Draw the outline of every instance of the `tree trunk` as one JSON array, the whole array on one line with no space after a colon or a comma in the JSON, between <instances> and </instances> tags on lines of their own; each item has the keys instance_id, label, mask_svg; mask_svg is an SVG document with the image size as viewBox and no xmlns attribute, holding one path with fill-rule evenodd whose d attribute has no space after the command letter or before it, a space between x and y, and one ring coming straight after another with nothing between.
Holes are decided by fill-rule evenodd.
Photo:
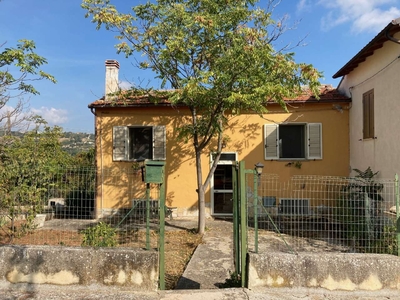
<instances>
[{"instance_id":1,"label":"tree trunk","mask_svg":"<svg viewBox=\"0 0 400 300\"><path fill-rule=\"evenodd\" d=\"M205 230L205 193L203 188L199 190L198 197L198 205L199 207L198 212L198 233L200 234L204 234Z\"/></svg>"},{"instance_id":2,"label":"tree trunk","mask_svg":"<svg viewBox=\"0 0 400 300\"><path fill-rule=\"evenodd\" d=\"M196 163L197 179L197 183L198 205L198 233L200 234L204 234L205 230L205 187L202 182L202 174L201 157L201 153L200 151L196 151Z\"/></svg>"}]
</instances>

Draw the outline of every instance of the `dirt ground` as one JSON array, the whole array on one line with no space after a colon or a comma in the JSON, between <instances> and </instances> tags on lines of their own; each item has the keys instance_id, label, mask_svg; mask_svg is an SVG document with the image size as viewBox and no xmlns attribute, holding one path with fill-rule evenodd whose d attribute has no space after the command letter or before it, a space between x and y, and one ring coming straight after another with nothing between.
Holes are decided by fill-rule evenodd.
<instances>
[{"instance_id":1,"label":"dirt ground","mask_svg":"<svg viewBox=\"0 0 400 300\"><path fill-rule=\"evenodd\" d=\"M45 222L45 227L33 230L28 233L13 237L11 236L10 226L5 225L0 228L0 245L12 244L17 245L40 245L63 246L81 246L83 239L82 229L86 228L94 221L88 220L53 220ZM177 226L165 232L165 271L166 289L174 289L178 280L183 273L186 266L198 244L202 242L202 237L194 232L195 230ZM146 248L146 232L143 230L125 230L118 233L118 247ZM158 235L154 231L150 231L149 239L151 248L157 248ZM17 233L24 223L18 222L14 231Z\"/></svg>"}]
</instances>

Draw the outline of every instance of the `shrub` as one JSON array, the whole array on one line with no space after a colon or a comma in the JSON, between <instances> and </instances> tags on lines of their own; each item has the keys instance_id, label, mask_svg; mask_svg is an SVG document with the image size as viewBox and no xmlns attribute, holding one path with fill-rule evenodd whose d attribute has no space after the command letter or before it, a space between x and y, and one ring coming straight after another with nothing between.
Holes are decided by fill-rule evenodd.
<instances>
[{"instance_id":1,"label":"shrub","mask_svg":"<svg viewBox=\"0 0 400 300\"><path fill-rule=\"evenodd\" d=\"M384 200L380 194L383 188L383 184L375 182L374 178L379 172L373 173L369 166L365 171L354 169L358 174L350 183L342 188L336 212L337 218L341 221L343 228L343 238L349 241L353 242L353 246L362 248L359 250L367 251L375 241L380 240L382 237L384 227L381 212L381 204Z\"/></svg>"},{"instance_id":2,"label":"shrub","mask_svg":"<svg viewBox=\"0 0 400 300\"><path fill-rule=\"evenodd\" d=\"M116 230L106 223L101 222L94 226L90 227L84 230L83 231L83 239L82 246L101 247L113 247L117 246L117 239Z\"/></svg>"}]
</instances>

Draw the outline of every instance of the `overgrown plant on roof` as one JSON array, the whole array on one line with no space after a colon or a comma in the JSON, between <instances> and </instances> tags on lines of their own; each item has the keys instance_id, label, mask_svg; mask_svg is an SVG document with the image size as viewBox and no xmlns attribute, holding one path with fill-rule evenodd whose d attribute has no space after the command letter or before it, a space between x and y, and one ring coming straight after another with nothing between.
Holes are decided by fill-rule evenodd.
<instances>
[{"instance_id":1,"label":"overgrown plant on roof","mask_svg":"<svg viewBox=\"0 0 400 300\"><path fill-rule=\"evenodd\" d=\"M142 60L137 62L138 67L144 70L152 70L161 81L161 89L169 89L168 96L172 104L180 103L186 105L191 113L191 118L179 128L180 139L193 143L196 162L199 219L198 230L200 234L205 232L205 194L220 157L224 137L224 130L230 117L245 111L250 111L261 115L267 112L266 105L268 101L276 101L286 110L284 99L294 97L302 92L302 86L307 85L316 95L321 75L312 65L294 62L294 55L289 45L277 48L279 38L288 28L285 17L275 22L271 16L279 1L272 0L259 2L254 0L159 0L133 6L130 14L117 10L110 0L83 0L82 6L86 11L86 17L91 17L99 30L103 25L107 30L115 31L119 42L116 46L118 53L123 53L128 57L137 52L142 54ZM213 164L204 179L201 161L202 154L211 152L216 153Z\"/></svg>"}]
</instances>

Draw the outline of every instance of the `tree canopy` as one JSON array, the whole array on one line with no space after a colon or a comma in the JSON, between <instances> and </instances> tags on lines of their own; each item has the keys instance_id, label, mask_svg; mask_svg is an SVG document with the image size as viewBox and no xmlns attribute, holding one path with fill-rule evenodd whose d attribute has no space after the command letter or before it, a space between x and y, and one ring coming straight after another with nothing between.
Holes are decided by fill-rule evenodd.
<instances>
[{"instance_id":1,"label":"tree canopy","mask_svg":"<svg viewBox=\"0 0 400 300\"><path fill-rule=\"evenodd\" d=\"M304 84L316 93L321 75L311 64L294 62L294 53L274 49L274 45L286 28L283 22L272 20L272 12L279 1L269 0L261 3L264 7L257 6L258 0L158 0L134 6L131 13L120 12L109 0L83 0L82 6L86 11L86 17L92 16L92 22L97 23L97 29L102 27L117 32L117 52L129 56L137 52L141 53L143 60L137 61L139 69L151 69L162 82L161 88L172 89L169 96L171 103L185 103L191 111L191 121L179 127L181 137L193 142L196 161L199 210L199 232L203 234L205 226L205 193L220 156L224 134L224 128L228 121L229 116L250 110L261 115L267 112L267 102L275 101L285 108L284 98L292 98L301 93ZM218 142L213 166L203 181L200 156L212 141Z\"/></svg>"},{"instance_id":2,"label":"tree canopy","mask_svg":"<svg viewBox=\"0 0 400 300\"><path fill-rule=\"evenodd\" d=\"M4 211L14 227L14 222L20 214L25 214L27 222L25 227L20 231L12 233L19 234L29 230L36 214L41 212L47 200L46 196L48 192L56 183L55 177L60 173L59 169L72 163L72 157L62 149L59 139L62 135L62 131L60 127L50 127L43 123L41 119L37 119L37 128L27 132L20 137L13 136L9 135L1 137L0 142L0 208ZM38 131L39 124L43 127L42 131Z\"/></svg>"},{"instance_id":3,"label":"tree canopy","mask_svg":"<svg viewBox=\"0 0 400 300\"><path fill-rule=\"evenodd\" d=\"M35 52L35 43L30 40L20 40L16 47L5 47L7 43L0 44L0 50L3 49L0 53L0 123L9 133L13 127L16 127L25 121L31 121L33 116L25 111L28 100L23 97L29 95L38 95L39 91L34 88L33 82L37 80L45 79L55 83L55 78L41 69L43 65L47 64L47 60ZM9 102L12 100L17 100L12 103Z\"/></svg>"}]
</instances>

